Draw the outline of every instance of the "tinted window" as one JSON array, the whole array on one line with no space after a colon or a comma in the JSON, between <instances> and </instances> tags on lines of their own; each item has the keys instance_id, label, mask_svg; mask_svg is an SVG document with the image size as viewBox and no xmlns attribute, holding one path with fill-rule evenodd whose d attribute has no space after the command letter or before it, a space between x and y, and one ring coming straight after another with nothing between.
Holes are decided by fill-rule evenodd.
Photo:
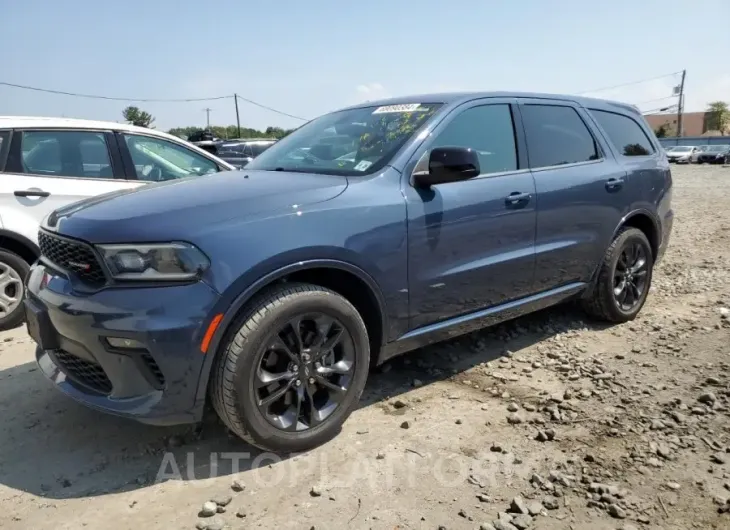
<instances>
[{"instance_id":1,"label":"tinted window","mask_svg":"<svg viewBox=\"0 0 730 530\"><path fill-rule=\"evenodd\" d=\"M465 147L474 149L478 154L482 174L517 170L517 157L513 121L509 105L500 104L475 107L467 109L453 119L437 137L432 147Z\"/></svg>"},{"instance_id":2,"label":"tinted window","mask_svg":"<svg viewBox=\"0 0 730 530\"><path fill-rule=\"evenodd\" d=\"M654 149L649 139L637 122L630 118L619 114L604 111L590 110L597 121L606 133L613 144L623 156L646 156L654 153Z\"/></svg>"},{"instance_id":3,"label":"tinted window","mask_svg":"<svg viewBox=\"0 0 730 530\"><path fill-rule=\"evenodd\" d=\"M591 161L600 158L595 141L587 127L574 108L562 106L534 105L525 105L521 108L526 135L530 166L536 168Z\"/></svg>"},{"instance_id":4,"label":"tinted window","mask_svg":"<svg viewBox=\"0 0 730 530\"><path fill-rule=\"evenodd\" d=\"M211 160L185 147L163 139L137 135L125 135L124 137L130 152L135 168L138 179L148 181L164 181L193 176L198 176L218 171L218 166Z\"/></svg>"},{"instance_id":5,"label":"tinted window","mask_svg":"<svg viewBox=\"0 0 730 530\"><path fill-rule=\"evenodd\" d=\"M22 133L21 142L21 157L22 165L20 172L48 176L59 176L83 178L114 178L105 136L102 132L80 131L28 131Z\"/></svg>"}]
</instances>

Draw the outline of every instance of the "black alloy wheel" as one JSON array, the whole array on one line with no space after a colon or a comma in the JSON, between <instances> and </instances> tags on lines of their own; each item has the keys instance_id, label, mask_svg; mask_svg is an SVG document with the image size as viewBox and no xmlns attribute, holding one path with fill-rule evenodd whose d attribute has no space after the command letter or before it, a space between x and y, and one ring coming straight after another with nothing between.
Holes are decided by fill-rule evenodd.
<instances>
[{"instance_id":1,"label":"black alloy wheel","mask_svg":"<svg viewBox=\"0 0 730 530\"><path fill-rule=\"evenodd\" d=\"M649 261L647 257L645 247L638 241L632 241L621 249L614 271L613 290L615 302L623 312L631 312L637 304L641 302L647 285L648 269Z\"/></svg>"},{"instance_id":2,"label":"black alloy wheel","mask_svg":"<svg viewBox=\"0 0 730 530\"><path fill-rule=\"evenodd\" d=\"M217 354L209 385L212 404L221 419L233 432L245 441L263 449L278 452L296 452L308 450L332 439L357 405L369 374L370 346L367 329L361 316L349 301L337 293L317 285L298 283L284 283L270 288L256 297L230 326Z\"/></svg>"},{"instance_id":3,"label":"black alloy wheel","mask_svg":"<svg viewBox=\"0 0 730 530\"><path fill-rule=\"evenodd\" d=\"M258 365L253 382L259 411L274 427L287 431L302 431L316 426L327 420L342 402L351 384L356 362L353 340L346 328L334 317L321 313L311 313L295 317L273 333L271 339L260 348Z\"/></svg>"},{"instance_id":4,"label":"black alloy wheel","mask_svg":"<svg viewBox=\"0 0 730 530\"><path fill-rule=\"evenodd\" d=\"M635 227L624 227L617 233L606 251L593 281L581 300L584 308L591 317L600 320L615 323L627 322L635 318L641 310L647 298L651 285L654 261L652 248L645 233Z\"/></svg>"}]
</instances>

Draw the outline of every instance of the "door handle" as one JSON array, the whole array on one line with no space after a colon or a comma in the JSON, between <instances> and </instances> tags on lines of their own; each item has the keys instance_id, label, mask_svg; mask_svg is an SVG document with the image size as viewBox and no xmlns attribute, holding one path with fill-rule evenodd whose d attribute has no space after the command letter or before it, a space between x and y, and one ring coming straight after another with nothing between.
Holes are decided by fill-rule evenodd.
<instances>
[{"instance_id":1,"label":"door handle","mask_svg":"<svg viewBox=\"0 0 730 530\"><path fill-rule=\"evenodd\" d=\"M624 182L624 178L611 178L606 181L605 186L608 191L616 191L622 188Z\"/></svg>"},{"instance_id":2,"label":"door handle","mask_svg":"<svg viewBox=\"0 0 730 530\"><path fill-rule=\"evenodd\" d=\"M15 190L13 194L17 197L41 197L45 198L51 195L50 192L45 191L41 190Z\"/></svg>"},{"instance_id":3,"label":"door handle","mask_svg":"<svg viewBox=\"0 0 730 530\"><path fill-rule=\"evenodd\" d=\"M505 198L505 202L508 207L521 206L526 205L529 201L531 197L530 193L517 192L513 192Z\"/></svg>"}]
</instances>

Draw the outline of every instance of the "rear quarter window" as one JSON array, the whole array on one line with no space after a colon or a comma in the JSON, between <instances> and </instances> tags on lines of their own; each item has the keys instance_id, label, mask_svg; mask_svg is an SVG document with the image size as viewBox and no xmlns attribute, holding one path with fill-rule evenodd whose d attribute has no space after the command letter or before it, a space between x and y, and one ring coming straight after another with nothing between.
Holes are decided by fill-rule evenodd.
<instances>
[{"instance_id":1,"label":"rear quarter window","mask_svg":"<svg viewBox=\"0 0 730 530\"><path fill-rule=\"evenodd\" d=\"M655 150L651 141L641 126L633 119L624 115L606 111L590 109L590 112L608 136L610 141L621 155L630 157L633 156L646 156L654 154Z\"/></svg>"}]
</instances>

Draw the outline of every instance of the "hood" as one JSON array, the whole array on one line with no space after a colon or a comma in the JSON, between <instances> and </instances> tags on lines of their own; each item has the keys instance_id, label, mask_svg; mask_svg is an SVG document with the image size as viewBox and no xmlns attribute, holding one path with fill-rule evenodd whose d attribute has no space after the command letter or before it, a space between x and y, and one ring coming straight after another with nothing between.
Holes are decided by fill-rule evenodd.
<instances>
[{"instance_id":1,"label":"hood","mask_svg":"<svg viewBox=\"0 0 730 530\"><path fill-rule=\"evenodd\" d=\"M93 197L59 209L50 214L43 225L46 229L94 243L183 240L201 227L235 218L244 219L251 216L290 210L293 205L309 205L333 199L347 188L348 183L346 177L286 172L256 171L228 171L212 175L152 184Z\"/></svg>"},{"instance_id":2,"label":"hood","mask_svg":"<svg viewBox=\"0 0 730 530\"><path fill-rule=\"evenodd\" d=\"M688 151L684 151L680 152L673 151L667 153L667 156L671 158L673 157L677 158L679 157L690 156L692 152Z\"/></svg>"}]
</instances>

